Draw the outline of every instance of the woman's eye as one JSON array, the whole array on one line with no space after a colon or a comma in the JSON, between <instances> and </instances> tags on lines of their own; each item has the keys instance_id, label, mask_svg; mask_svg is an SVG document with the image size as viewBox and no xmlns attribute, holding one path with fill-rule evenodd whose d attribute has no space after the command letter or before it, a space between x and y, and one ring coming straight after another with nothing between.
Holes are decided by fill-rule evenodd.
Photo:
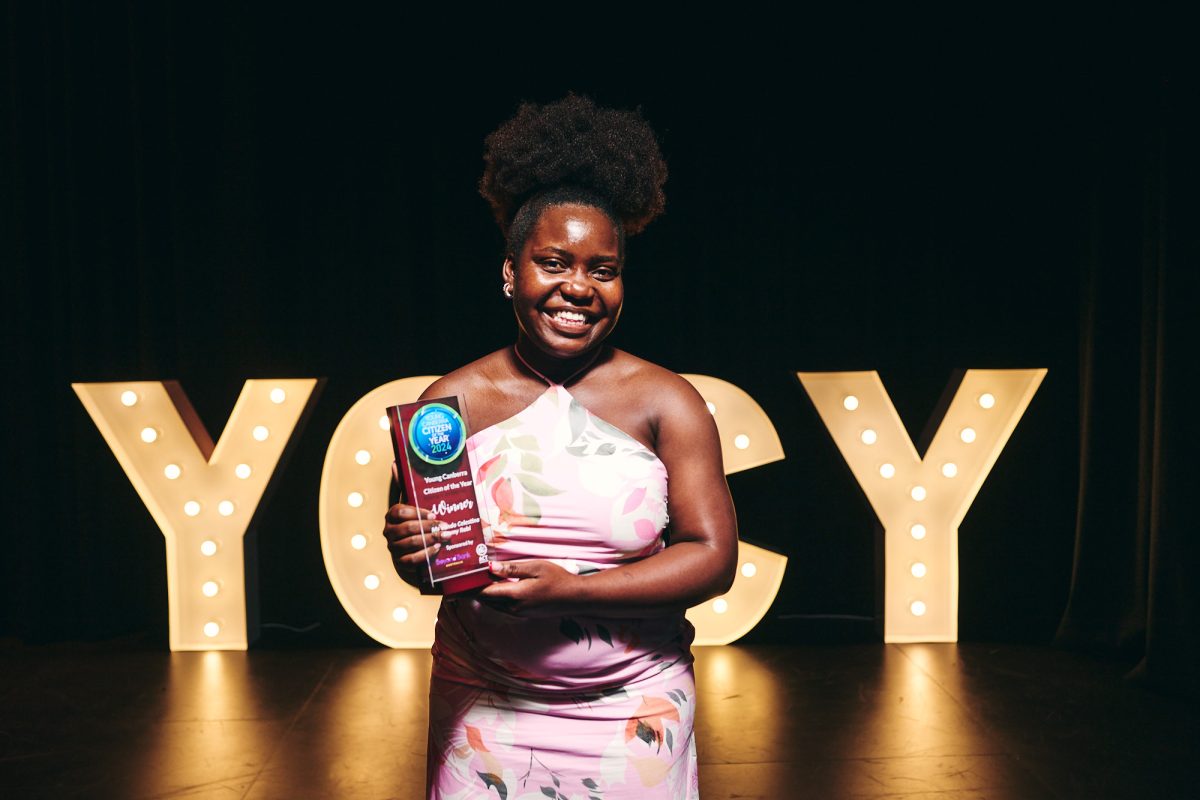
<instances>
[{"instance_id":1,"label":"woman's eye","mask_svg":"<svg viewBox=\"0 0 1200 800\"><path fill-rule=\"evenodd\" d=\"M540 262L543 267L551 271L561 271L564 267L562 263L554 259L551 259Z\"/></svg>"},{"instance_id":2,"label":"woman's eye","mask_svg":"<svg viewBox=\"0 0 1200 800\"><path fill-rule=\"evenodd\" d=\"M608 267L601 267L594 270L593 273L599 280L611 280L617 277L619 273L614 268Z\"/></svg>"}]
</instances>

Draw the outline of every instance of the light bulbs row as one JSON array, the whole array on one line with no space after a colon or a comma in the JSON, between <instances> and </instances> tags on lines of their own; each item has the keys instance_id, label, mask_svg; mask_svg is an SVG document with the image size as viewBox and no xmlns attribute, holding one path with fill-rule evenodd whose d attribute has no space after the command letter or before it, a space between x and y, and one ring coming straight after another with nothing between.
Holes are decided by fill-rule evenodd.
<instances>
[{"instance_id":1,"label":"light bulbs row","mask_svg":"<svg viewBox=\"0 0 1200 800\"><path fill-rule=\"evenodd\" d=\"M976 401L979 406L984 409L990 409L994 407L996 402L995 396L987 391L977 396ZM843 397L842 404L847 411L854 411L858 409L860 405L860 400L854 395L848 394Z\"/></svg>"},{"instance_id":2,"label":"light bulbs row","mask_svg":"<svg viewBox=\"0 0 1200 800\"><path fill-rule=\"evenodd\" d=\"M866 428L861 431L859 437L862 443L869 446L875 444L878 440L878 434L874 429ZM959 431L959 439L965 443L972 443L976 440L977 436L975 429L969 427L965 427Z\"/></svg>"},{"instance_id":3,"label":"light bulbs row","mask_svg":"<svg viewBox=\"0 0 1200 800\"><path fill-rule=\"evenodd\" d=\"M890 479L896 476L896 467L888 461L879 466L878 471L881 477L885 479ZM953 462L945 462L941 467L941 474L947 478L953 478L957 476L958 472L958 466ZM921 487L914 487L913 492L914 499L923 501L924 497L916 497L916 490ZM925 490L921 489L922 496Z\"/></svg>"},{"instance_id":4,"label":"light bulbs row","mask_svg":"<svg viewBox=\"0 0 1200 800\"><path fill-rule=\"evenodd\" d=\"M133 407L139 402L140 398L138 394L131 390L126 390L121 392L120 397L121 404L126 407ZM285 391L279 387L275 387L270 391L269 396L272 403L279 405L285 402L287 396Z\"/></svg>"},{"instance_id":5,"label":"light bulbs row","mask_svg":"<svg viewBox=\"0 0 1200 800\"><path fill-rule=\"evenodd\" d=\"M186 516L191 517L196 517L202 512L202 506L198 501L190 500L184 503L183 510ZM229 500L223 500L218 503L217 508L218 512L221 516L228 517L233 515L236 510L236 504Z\"/></svg>"},{"instance_id":6,"label":"light bulbs row","mask_svg":"<svg viewBox=\"0 0 1200 800\"><path fill-rule=\"evenodd\" d=\"M182 476L182 469L178 464L170 463L164 467L163 472L164 476L169 480L176 480ZM234 472L236 477L243 480L248 479L254 473L249 464L241 463L235 466Z\"/></svg>"},{"instance_id":7,"label":"light bulbs row","mask_svg":"<svg viewBox=\"0 0 1200 800\"><path fill-rule=\"evenodd\" d=\"M149 426L142 429L140 433L140 438L144 443L151 444L157 441L160 435L159 431L155 428ZM252 437L259 442L264 442L270 437L270 431L265 425L258 425L253 428L252 433Z\"/></svg>"}]
</instances>

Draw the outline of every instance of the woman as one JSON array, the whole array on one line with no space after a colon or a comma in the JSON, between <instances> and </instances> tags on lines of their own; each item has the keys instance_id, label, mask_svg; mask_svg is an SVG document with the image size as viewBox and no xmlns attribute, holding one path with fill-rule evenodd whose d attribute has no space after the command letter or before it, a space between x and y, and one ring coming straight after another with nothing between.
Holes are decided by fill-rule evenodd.
<instances>
[{"instance_id":1,"label":"woman","mask_svg":"<svg viewBox=\"0 0 1200 800\"><path fill-rule=\"evenodd\" d=\"M474 432L467 444L497 581L476 591L442 600L433 647L427 784L430 798L573 798L691 798L698 797L691 643L695 634L683 611L730 589L736 568L737 531L714 422L699 394L682 377L604 343L622 313L626 234L638 233L661 209L666 170L652 132L638 113L600 109L574 94L547 106L523 104L515 117L489 136L481 191L492 205L508 245L502 267L503 293L512 303L518 325L516 343L456 370L428 387L423 398L463 394ZM423 549L416 509L402 502L389 508L384 531L399 575L420 587L426 561L441 545Z\"/></svg>"}]
</instances>

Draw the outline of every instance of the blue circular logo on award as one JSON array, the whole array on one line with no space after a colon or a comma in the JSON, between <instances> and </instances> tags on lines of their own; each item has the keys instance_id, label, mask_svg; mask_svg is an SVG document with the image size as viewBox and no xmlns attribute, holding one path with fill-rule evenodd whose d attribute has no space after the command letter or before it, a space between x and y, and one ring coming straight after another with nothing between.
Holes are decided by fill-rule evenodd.
<instances>
[{"instance_id":1,"label":"blue circular logo on award","mask_svg":"<svg viewBox=\"0 0 1200 800\"><path fill-rule=\"evenodd\" d=\"M408 436L411 448L419 458L430 464L441 466L457 459L465 446L464 423L459 413L452 408L442 403L431 403L418 410L409 423Z\"/></svg>"}]
</instances>

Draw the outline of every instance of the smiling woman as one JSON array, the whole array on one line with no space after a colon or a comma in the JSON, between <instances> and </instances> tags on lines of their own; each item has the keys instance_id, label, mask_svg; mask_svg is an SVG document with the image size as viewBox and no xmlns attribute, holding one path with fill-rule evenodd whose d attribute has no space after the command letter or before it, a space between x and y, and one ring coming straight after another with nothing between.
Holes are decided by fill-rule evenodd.
<instances>
[{"instance_id":1,"label":"smiling woman","mask_svg":"<svg viewBox=\"0 0 1200 800\"><path fill-rule=\"evenodd\" d=\"M504 798L698 798L697 747L693 733L696 698L686 609L729 590L736 569L737 531L715 424L700 394L675 373L604 344L622 314L627 235L640 232L662 209L666 170L653 133L638 113L603 109L574 94L546 106L527 104L487 139L486 168L481 187L507 240L500 276L517 321L516 342L438 379L422 396L465 395L475 432L466 444L497 581L475 592L443 598L435 632L430 697L427 783L429 798L499 797ZM388 510L384 531L398 575L413 585L423 585L425 557L441 545L423 549L416 509L402 501Z\"/></svg>"}]
</instances>

